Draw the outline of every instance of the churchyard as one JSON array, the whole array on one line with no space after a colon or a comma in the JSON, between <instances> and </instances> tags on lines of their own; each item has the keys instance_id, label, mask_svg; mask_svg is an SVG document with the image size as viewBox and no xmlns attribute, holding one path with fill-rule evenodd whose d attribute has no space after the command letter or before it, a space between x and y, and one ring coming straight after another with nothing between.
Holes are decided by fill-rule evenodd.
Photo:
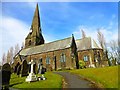
<instances>
[{"instance_id":1,"label":"churchyard","mask_svg":"<svg viewBox=\"0 0 120 90\"><path fill-rule=\"evenodd\" d=\"M7 87L14 88L52 88L50 89L54 88L58 88L61 89L63 85L63 78L66 78L64 77L63 77L51 71L52 72L47 72L40 74L41 73L36 74L31 70L32 71L28 74L25 74L25 72L22 76L22 72L20 76L18 73L19 71L19 67L17 73L11 73L11 68L9 64L7 63L3 65L2 70L2 83L3 87L5 85L6 87L4 88L9 88ZM118 88L118 66L110 66L112 67L96 68L92 68L76 69L72 70L56 71L57 72L69 72L73 74L77 75L91 82L94 82L95 85L97 85L97 87L102 88ZM31 80L33 79L29 79L32 81L27 81L26 80L30 75L35 75L36 79L37 80L33 81ZM45 80L41 79L39 81L39 77L40 79L43 74L45 78ZM35 74L31 74L32 73L33 73ZM34 76L30 76L32 77Z\"/></svg>"},{"instance_id":2,"label":"churchyard","mask_svg":"<svg viewBox=\"0 0 120 90\"><path fill-rule=\"evenodd\" d=\"M23 64L17 66L17 70L15 66L14 71L8 63L5 63L2 68L2 85L1 83L3 90L5 90L9 88L9 87L16 88L61 88L62 86L61 87L62 83L62 79L60 78L63 78L59 75L57 75L51 72L46 72L44 68L42 68L42 67L38 69L38 73L36 74L34 71L34 64L35 64L33 60L30 61L32 62L29 62L31 68L28 68L31 70L28 70L26 60L23 62Z\"/></svg>"},{"instance_id":3,"label":"churchyard","mask_svg":"<svg viewBox=\"0 0 120 90\"><path fill-rule=\"evenodd\" d=\"M44 76L48 79L44 80L42 80L29 83L27 82L25 82L26 77L19 77L15 74L12 74L11 76L10 83L10 87L15 88L61 88L62 86L62 77L59 75L55 74L51 72L46 72ZM38 74L37 74L37 76L42 76Z\"/></svg>"},{"instance_id":4,"label":"churchyard","mask_svg":"<svg viewBox=\"0 0 120 90\"><path fill-rule=\"evenodd\" d=\"M84 69L74 70L68 71L70 72L78 75L81 76L86 79L92 81L98 85L99 87L106 88L118 88L118 66L111 66L111 67L97 68L90 68ZM120 69L120 64L119 67ZM119 86L120 88L120 85Z\"/></svg>"}]
</instances>

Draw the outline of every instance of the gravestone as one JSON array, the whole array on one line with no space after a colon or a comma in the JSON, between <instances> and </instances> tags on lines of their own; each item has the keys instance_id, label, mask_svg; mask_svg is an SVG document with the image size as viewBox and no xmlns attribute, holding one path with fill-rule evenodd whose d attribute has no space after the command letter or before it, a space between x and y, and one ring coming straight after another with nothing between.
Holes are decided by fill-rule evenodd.
<instances>
[{"instance_id":1,"label":"gravestone","mask_svg":"<svg viewBox=\"0 0 120 90\"><path fill-rule=\"evenodd\" d=\"M41 72L41 74L45 74L46 70L46 68L42 67Z\"/></svg>"},{"instance_id":2,"label":"gravestone","mask_svg":"<svg viewBox=\"0 0 120 90\"><path fill-rule=\"evenodd\" d=\"M42 70L42 64L40 62L38 65L38 74L41 74Z\"/></svg>"},{"instance_id":3,"label":"gravestone","mask_svg":"<svg viewBox=\"0 0 120 90\"><path fill-rule=\"evenodd\" d=\"M19 62L18 62L14 69L14 73L17 73L17 69L20 64Z\"/></svg>"},{"instance_id":4,"label":"gravestone","mask_svg":"<svg viewBox=\"0 0 120 90\"><path fill-rule=\"evenodd\" d=\"M36 70L37 68L36 62L33 66L33 73L37 74L36 73L38 72Z\"/></svg>"},{"instance_id":5,"label":"gravestone","mask_svg":"<svg viewBox=\"0 0 120 90\"><path fill-rule=\"evenodd\" d=\"M2 67L2 85L3 89L9 89L9 83L11 75L11 68L9 64L7 63L5 63Z\"/></svg>"},{"instance_id":6,"label":"gravestone","mask_svg":"<svg viewBox=\"0 0 120 90\"><path fill-rule=\"evenodd\" d=\"M35 63L32 59L31 62L28 63L31 64L31 72L30 72L28 77L27 75L26 82L36 81L37 79L36 75L34 74L33 67Z\"/></svg>"},{"instance_id":7,"label":"gravestone","mask_svg":"<svg viewBox=\"0 0 120 90\"><path fill-rule=\"evenodd\" d=\"M21 72L21 65L19 65L17 69L17 75L19 76Z\"/></svg>"},{"instance_id":8,"label":"gravestone","mask_svg":"<svg viewBox=\"0 0 120 90\"><path fill-rule=\"evenodd\" d=\"M33 73L37 74L36 73L36 66L37 68L36 62L33 66ZM31 70L31 64L28 64L28 71L30 74Z\"/></svg>"},{"instance_id":9,"label":"gravestone","mask_svg":"<svg viewBox=\"0 0 120 90\"><path fill-rule=\"evenodd\" d=\"M24 60L21 66L21 76L23 77L24 76L28 76L28 65L26 60Z\"/></svg>"}]
</instances>

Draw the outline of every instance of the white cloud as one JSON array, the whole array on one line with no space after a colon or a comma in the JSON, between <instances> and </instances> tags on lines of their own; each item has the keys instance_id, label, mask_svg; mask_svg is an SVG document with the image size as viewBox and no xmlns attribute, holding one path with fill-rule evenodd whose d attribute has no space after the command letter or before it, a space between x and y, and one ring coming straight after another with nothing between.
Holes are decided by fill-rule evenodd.
<instances>
[{"instance_id":1,"label":"white cloud","mask_svg":"<svg viewBox=\"0 0 120 90\"><path fill-rule=\"evenodd\" d=\"M18 19L12 17L4 16L2 18L2 24L0 24L0 33L1 31L0 35L2 38L1 40L0 38L0 43L3 43L1 44L0 45L0 50L3 52L0 52L0 61L2 57L2 55L5 51L6 54L7 52L10 48L12 45L13 47L17 44L19 44L21 47L22 43L23 42L24 42L27 35L28 35L29 31L30 25L29 25L22 21ZM43 36L47 37L45 39L46 42L52 41L50 40L54 37L50 37L49 35L44 34Z\"/></svg>"},{"instance_id":2,"label":"white cloud","mask_svg":"<svg viewBox=\"0 0 120 90\"><path fill-rule=\"evenodd\" d=\"M82 25L81 27L81 25L77 27L76 31L73 32L75 36L75 38L81 38L81 33L82 35L81 30L82 29L85 31L86 35L86 36L90 37L88 36L92 37L98 44L98 42L97 38L98 40L97 35L97 29L99 28L95 27L89 27ZM103 28L100 28L100 30L103 34L107 43L108 43L112 40L117 40L118 38L118 31L116 29L112 30L108 30L106 26L106 28L101 27Z\"/></svg>"},{"instance_id":3,"label":"white cloud","mask_svg":"<svg viewBox=\"0 0 120 90\"><path fill-rule=\"evenodd\" d=\"M82 34L81 29L85 31L83 32L85 32L87 37L89 37L89 36L95 39L97 38L96 33L97 35L97 32L94 27L88 27L83 25L79 25L81 26L78 26L75 32L72 33L74 34L76 38L81 38L82 36L81 37Z\"/></svg>"},{"instance_id":4,"label":"white cloud","mask_svg":"<svg viewBox=\"0 0 120 90\"><path fill-rule=\"evenodd\" d=\"M25 37L25 36L28 32L29 30L29 26L25 23L24 22L14 18L10 17L3 17L2 20L3 18L2 23L2 29L3 31L2 32L7 34L7 37L11 36L11 39L13 39L17 42L23 41Z\"/></svg>"},{"instance_id":5,"label":"white cloud","mask_svg":"<svg viewBox=\"0 0 120 90\"><path fill-rule=\"evenodd\" d=\"M0 52L0 56L1 55L5 52L5 54L12 45L14 47L17 43L21 46L22 43L27 35L29 31L29 26L27 24L20 20L12 17L3 16L2 19L2 25L0 25L0 30L2 30L0 34L1 37L2 35L2 40L0 40L0 43L2 43L1 46L2 44L1 48L2 46L2 52Z\"/></svg>"}]
</instances>

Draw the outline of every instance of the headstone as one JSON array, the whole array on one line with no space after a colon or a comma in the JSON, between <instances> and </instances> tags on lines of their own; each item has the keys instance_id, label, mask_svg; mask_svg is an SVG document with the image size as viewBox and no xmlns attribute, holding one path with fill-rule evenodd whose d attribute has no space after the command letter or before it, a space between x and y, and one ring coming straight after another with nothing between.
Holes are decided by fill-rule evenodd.
<instances>
[{"instance_id":1,"label":"headstone","mask_svg":"<svg viewBox=\"0 0 120 90\"><path fill-rule=\"evenodd\" d=\"M19 65L17 69L17 74L19 77L21 70L21 65Z\"/></svg>"},{"instance_id":2,"label":"headstone","mask_svg":"<svg viewBox=\"0 0 120 90\"><path fill-rule=\"evenodd\" d=\"M28 63L31 64L31 72L30 72L28 77L27 75L26 82L36 81L37 80L36 76L33 71L33 66L35 63L32 59L31 62Z\"/></svg>"},{"instance_id":3,"label":"headstone","mask_svg":"<svg viewBox=\"0 0 120 90\"><path fill-rule=\"evenodd\" d=\"M41 74L42 70L42 64L40 62L38 65L38 74Z\"/></svg>"},{"instance_id":4,"label":"headstone","mask_svg":"<svg viewBox=\"0 0 120 90\"><path fill-rule=\"evenodd\" d=\"M5 89L9 89L9 83L11 75L11 68L9 64L7 63L5 63L2 67L2 87Z\"/></svg>"},{"instance_id":5,"label":"headstone","mask_svg":"<svg viewBox=\"0 0 120 90\"><path fill-rule=\"evenodd\" d=\"M20 64L19 62L18 62L14 69L14 73L18 72L17 71L17 69Z\"/></svg>"},{"instance_id":6,"label":"headstone","mask_svg":"<svg viewBox=\"0 0 120 90\"><path fill-rule=\"evenodd\" d=\"M24 76L28 76L28 65L26 60L24 60L21 66L21 76L23 77Z\"/></svg>"},{"instance_id":7,"label":"headstone","mask_svg":"<svg viewBox=\"0 0 120 90\"><path fill-rule=\"evenodd\" d=\"M45 74L46 70L46 68L42 67L41 72L41 74Z\"/></svg>"},{"instance_id":8,"label":"headstone","mask_svg":"<svg viewBox=\"0 0 120 90\"><path fill-rule=\"evenodd\" d=\"M28 70L30 74L31 71L31 64L28 64Z\"/></svg>"},{"instance_id":9,"label":"headstone","mask_svg":"<svg viewBox=\"0 0 120 90\"><path fill-rule=\"evenodd\" d=\"M36 62L33 66L33 73L37 74L35 73L37 73L36 70L37 69L36 66L37 68Z\"/></svg>"}]
</instances>

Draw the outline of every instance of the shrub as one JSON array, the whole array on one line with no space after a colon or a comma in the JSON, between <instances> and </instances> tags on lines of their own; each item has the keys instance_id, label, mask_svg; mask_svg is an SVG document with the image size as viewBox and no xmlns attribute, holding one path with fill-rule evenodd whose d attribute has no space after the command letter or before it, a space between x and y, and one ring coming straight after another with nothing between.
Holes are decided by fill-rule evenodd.
<instances>
[{"instance_id":1,"label":"shrub","mask_svg":"<svg viewBox=\"0 0 120 90\"><path fill-rule=\"evenodd\" d=\"M85 62L83 60L79 60L79 68L83 69L84 67L85 69Z\"/></svg>"}]
</instances>

